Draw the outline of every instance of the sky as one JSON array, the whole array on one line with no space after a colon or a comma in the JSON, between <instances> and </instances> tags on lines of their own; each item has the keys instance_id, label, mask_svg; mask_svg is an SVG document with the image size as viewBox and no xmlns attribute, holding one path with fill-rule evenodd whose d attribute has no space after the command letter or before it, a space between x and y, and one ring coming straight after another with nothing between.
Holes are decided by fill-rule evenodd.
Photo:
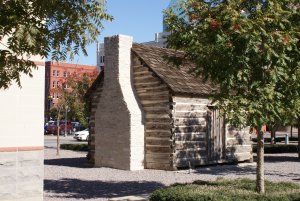
<instances>
[{"instance_id":1,"label":"sky","mask_svg":"<svg viewBox=\"0 0 300 201\"><path fill-rule=\"evenodd\" d=\"M169 4L170 0L107 0L107 12L115 18L112 22L103 22L104 28L97 40L101 43L104 41L104 37L116 35L120 34L132 36L134 41L135 42L139 42L154 41L155 33L162 32L163 27L162 23L163 19L163 10L167 8ZM82 53L79 57L75 57L73 61L66 61L70 63L92 65L96 65L96 43L91 45L87 49L88 55L86 58Z\"/></svg>"}]
</instances>

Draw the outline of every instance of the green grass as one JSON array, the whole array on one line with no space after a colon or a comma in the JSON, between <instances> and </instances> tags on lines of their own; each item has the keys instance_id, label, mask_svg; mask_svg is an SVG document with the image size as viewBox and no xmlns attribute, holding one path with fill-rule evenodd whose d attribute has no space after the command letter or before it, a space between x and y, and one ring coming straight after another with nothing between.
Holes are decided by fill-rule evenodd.
<instances>
[{"instance_id":1,"label":"green grass","mask_svg":"<svg viewBox=\"0 0 300 201\"><path fill-rule=\"evenodd\" d=\"M88 145L86 144L61 144L60 147L62 149L68 150L79 151L88 151Z\"/></svg>"},{"instance_id":2,"label":"green grass","mask_svg":"<svg viewBox=\"0 0 300 201\"><path fill-rule=\"evenodd\" d=\"M260 194L256 193L255 188L255 181L247 179L227 180L220 178L216 181L211 182L201 181L196 181L191 184L175 184L169 187L162 189L157 190L153 192L150 196L150 201L216 201L300 201L300 185L293 183L284 182L276 183L265 181L266 194Z\"/></svg>"},{"instance_id":3,"label":"green grass","mask_svg":"<svg viewBox=\"0 0 300 201\"><path fill-rule=\"evenodd\" d=\"M265 144L264 147L264 152L267 153L298 153L298 145L296 144L275 144L273 145L269 144ZM257 151L257 145L253 145L253 152L256 153Z\"/></svg>"}]
</instances>

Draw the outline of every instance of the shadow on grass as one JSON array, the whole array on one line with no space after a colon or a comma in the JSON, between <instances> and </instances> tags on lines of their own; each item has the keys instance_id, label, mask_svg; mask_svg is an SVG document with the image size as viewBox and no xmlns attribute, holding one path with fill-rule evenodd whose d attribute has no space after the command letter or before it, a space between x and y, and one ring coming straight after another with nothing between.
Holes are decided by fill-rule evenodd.
<instances>
[{"instance_id":1,"label":"shadow on grass","mask_svg":"<svg viewBox=\"0 0 300 201\"><path fill-rule=\"evenodd\" d=\"M139 195L148 194L161 187L164 187L164 185L160 183L155 182L139 181L141 182L135 181L122 181L118 182L110 181L91 181L75 179L67 179L56 180L44 180L44 192L54 193L55 197L64 198L86 199L101 198L106 198L119 197L133 195ZM50 196L53 197L53 195Z\"/></svg>"}]
</instances>

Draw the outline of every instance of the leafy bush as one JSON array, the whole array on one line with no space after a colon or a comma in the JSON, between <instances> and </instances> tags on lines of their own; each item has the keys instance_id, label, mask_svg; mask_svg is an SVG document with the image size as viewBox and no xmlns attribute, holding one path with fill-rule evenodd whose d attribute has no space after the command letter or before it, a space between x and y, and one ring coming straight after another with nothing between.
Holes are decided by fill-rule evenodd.
<instances>
[{"instance_id":1,"label":"leafy bush","mask_svg":"<svg viewBox=\"0 0 300 201\"><path fill-rule=\"evenodd\" d=\"M297 153L298 151L298 147L297 145L289 144L275 144L273 145L269 144L265 144L264 147L264 152L267 153ZM257 153L257 145L253 145L253 152Z\"/></svg>"},{"instance_id":2,"label":"leafy bush","mask_svg":"<svg viewBox=\"0 0 300 201\"><path fill-rule=\"evenodd\" d=\"M79 151L88 151L88 145L86 144L61 144L60 147L62 149L68 150Z\"/></svg>"},{"instance_id":3,"label":"leafy bush","mask_svg":"<svg viewBox=\"0 0 300 201\"><path fill-rule=\"evenodd\" d=\"M256 193L255 189L256 185L254 180L245 179L229 180L225 180L220 178L216 181L211 182L201 181L196 181L191 184L175 184L169 187L162 189L157 190L151 194L150 201L204 201L208 200L213 201L228 201L230 200L239 201L300 201L300 185L294 183L286 182L277 183L266 181L266 194L260 194Z\"/></svg>"}]
</instances>

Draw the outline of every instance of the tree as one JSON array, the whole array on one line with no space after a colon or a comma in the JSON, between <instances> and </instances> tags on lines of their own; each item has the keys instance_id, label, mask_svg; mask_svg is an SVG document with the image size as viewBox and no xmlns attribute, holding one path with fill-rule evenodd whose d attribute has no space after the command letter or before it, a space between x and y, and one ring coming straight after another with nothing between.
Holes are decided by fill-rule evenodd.
<instances>
[{"instance_id":1,"label":"tree","mask_svg":"<svg viewBox=\"0 0 300 201\"><path fill-rule=\"evenodd\" d=\"M90 73L82 73L79 71L75 72L69 75L65 80L61 79L59 83L63 83L58 87L52 89L50 93L59 94L59 100L55 108L56 111L59 111L59 107L65 108L68 107L71 113L70 117L73 117L77 119L86 127L88 126L89 108L88 110L89 103L88 105L87 101L84 96L89 88L92 84L98 75L97 71ZM59 116L61 117L64 115L62 114Z\"/></svg>"},{"instance_id":2,"label":"tree","mask_svg":"<svg viewBox=\"0 0 300 201\"><path fill-rule=\"evenodd\" d=\"M65 60L68 56L72 59L74 55L78 55L82 51L84 55L87 55L86 46L96 41L101 29L103 29L102 20L111 21L112 17L106 13L106 0L85 0L79 1L59 0L2 0L0 3L0 88L8 88L14 80L21 87L20 78L21 73L32 76L31 71L36 68L36 64L31 59L31 55L39 55L43 57L51 57L52 60Z\"/></svg>"},{"instance_id":3,"label":"tree","mask_svg":"<svg viewBox=\"0 0 300 201\"><path fill-rule=\"evenodd\" d=\"M300 115L300 50L300 5L298 0L259 0L249 1L245 0L223 1L188 0L180 5L181 9L180 15L176 15L171 9L167 11L165 20L170 34L167 39L168 47L184 51L184 58L171 58L178 66L185 58L195 63L194 73L219 86L212 98L218 108L225 112L228 122L235 126L243 126L247 125L255 128L259 131L262 125L271 122L275 123L282 118L283 113L290 120ZM264 182L263 133L259 132L258 137L257 184L257 192L264 193Z\"/></svg>"}]
</instances>

